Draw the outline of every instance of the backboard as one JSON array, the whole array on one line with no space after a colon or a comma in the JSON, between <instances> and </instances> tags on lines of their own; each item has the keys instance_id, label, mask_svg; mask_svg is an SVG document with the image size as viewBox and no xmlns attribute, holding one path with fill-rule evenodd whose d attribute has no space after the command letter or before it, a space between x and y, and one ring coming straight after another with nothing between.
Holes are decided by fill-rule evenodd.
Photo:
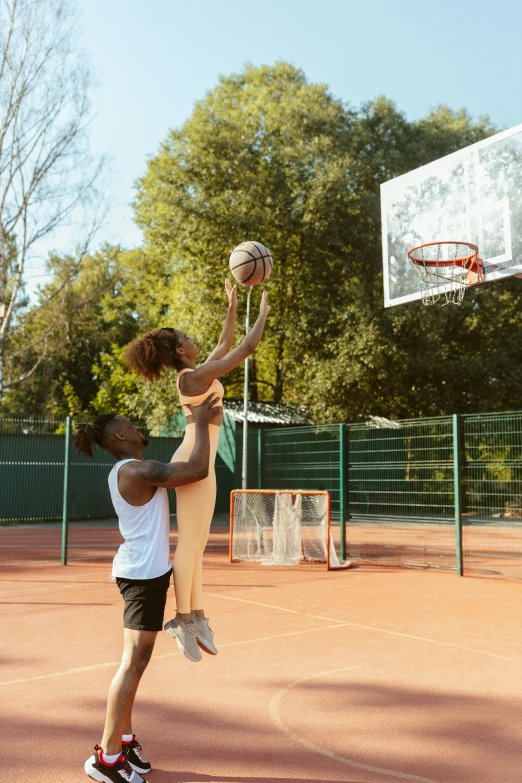
<instances>
[{"instance_id":1,"label":"backboard","mask_svg":"<svg viewBox=\"0 0 522 783\"><path fill-rule=\"evenodd\" d=\"M477 245L484 267L484 282L488 283L498 279L522 273L522 124L495 135L387 182L381 185L381 209L385 307L421 299L419 279L407 255L409 248L441 240L467 241Z\"/></svg>"}]
</instances>

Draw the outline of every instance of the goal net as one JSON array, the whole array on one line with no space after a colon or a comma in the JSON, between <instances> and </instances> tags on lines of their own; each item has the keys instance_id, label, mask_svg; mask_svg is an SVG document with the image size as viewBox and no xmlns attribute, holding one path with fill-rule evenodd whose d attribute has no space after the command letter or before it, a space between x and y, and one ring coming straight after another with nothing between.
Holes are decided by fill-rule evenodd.
<instances>
[{"instance_id":1,"label":"goal net","mask_svg":"<svg viewBox=\"0 0 522 783\"><path fill-rule=\"evenodd\" d=\"M264 565L297 565L301 560L326 563L329 570L348 568L350 563L339 560L331 534L330 525L330 497L328 492L277 490L234 490L231 494L230 529L230 562L247 561L259 562Z\"/></svg>"}]
</instances>

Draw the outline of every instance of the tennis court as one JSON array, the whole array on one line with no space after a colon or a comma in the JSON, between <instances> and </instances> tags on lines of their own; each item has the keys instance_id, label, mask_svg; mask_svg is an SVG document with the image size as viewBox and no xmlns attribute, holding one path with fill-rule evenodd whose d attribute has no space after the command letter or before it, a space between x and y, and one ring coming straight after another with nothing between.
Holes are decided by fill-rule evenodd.
<instances>
[{"instance_id":1,"label":"tennis court","mask_svg":"<svg viewBox=\"0 0 522 783\"><path fill-rule=\"evenodd\" d=\"M519 620L522 585L517 582L459 577L453 574L362 565L346 572L328 572L320 565L271 568L245 563L230 565L223 550L209 551L204 572L208 614L212 618L220 653L195 665L181 657L171 639L160 633L153 660L145 673L135 709L135 729L154 767L147 779L161 783L231 783L335 781L362 783L390 780L433 781L440 783L519 783L521 776L521 699L518 687L522 664ZM2 652L4 779L24 783L37 777L42 782L61 780L84 781L83 763L101 734L107 690L121 655L121 600L116 586L109 582L110 563L100 561L13 567L1 569ZM172 590L167 608L173 609Z\"/></svg>"}]
</instances>

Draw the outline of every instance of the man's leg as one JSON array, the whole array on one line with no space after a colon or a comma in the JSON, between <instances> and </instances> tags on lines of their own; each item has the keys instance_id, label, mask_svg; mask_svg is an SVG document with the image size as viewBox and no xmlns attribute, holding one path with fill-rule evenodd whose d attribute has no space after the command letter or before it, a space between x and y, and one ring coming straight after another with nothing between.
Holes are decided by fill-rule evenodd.
<instances>
[{"instance_id":1,"label":"man's leg","mask_svg":"<svg viewBox=\"0 0 522 783\"><path fill-rule=\"evenodd\" d=\"M140 631L124 627L124 649L121 664L111 684L109 691L105 726L101 745L104 754L110 756L121 752L122 746L122 734L132 734L131 714L136 692L142 675L149 663L157 636L157 632L149 631Z\"/></svg>"}]
</instances>

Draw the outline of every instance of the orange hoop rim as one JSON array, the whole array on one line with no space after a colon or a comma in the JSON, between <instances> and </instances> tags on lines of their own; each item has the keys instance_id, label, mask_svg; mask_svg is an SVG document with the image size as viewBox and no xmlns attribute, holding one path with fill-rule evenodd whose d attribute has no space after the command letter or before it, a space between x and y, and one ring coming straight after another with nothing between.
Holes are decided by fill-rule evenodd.
<instances>
[{"instance_id":1,"label":"orange hoop rim","mask_svg":"<svg viewBox=\"0 0 522 783\"><path fill-rule=\"evenodd\" d=\"M410 249L408 252L408 257L411 262L418 266L441 268L455 266L463 267L474 272L480 270L481 263L478 257L478 246L472 243L466 241L446 240L426 243ZM427 247L446 245L465 246L469 248L472 252L466 256L454 259L442 260L432 260L413 257L415 253Z\"/></svg>"}]
</instances>

